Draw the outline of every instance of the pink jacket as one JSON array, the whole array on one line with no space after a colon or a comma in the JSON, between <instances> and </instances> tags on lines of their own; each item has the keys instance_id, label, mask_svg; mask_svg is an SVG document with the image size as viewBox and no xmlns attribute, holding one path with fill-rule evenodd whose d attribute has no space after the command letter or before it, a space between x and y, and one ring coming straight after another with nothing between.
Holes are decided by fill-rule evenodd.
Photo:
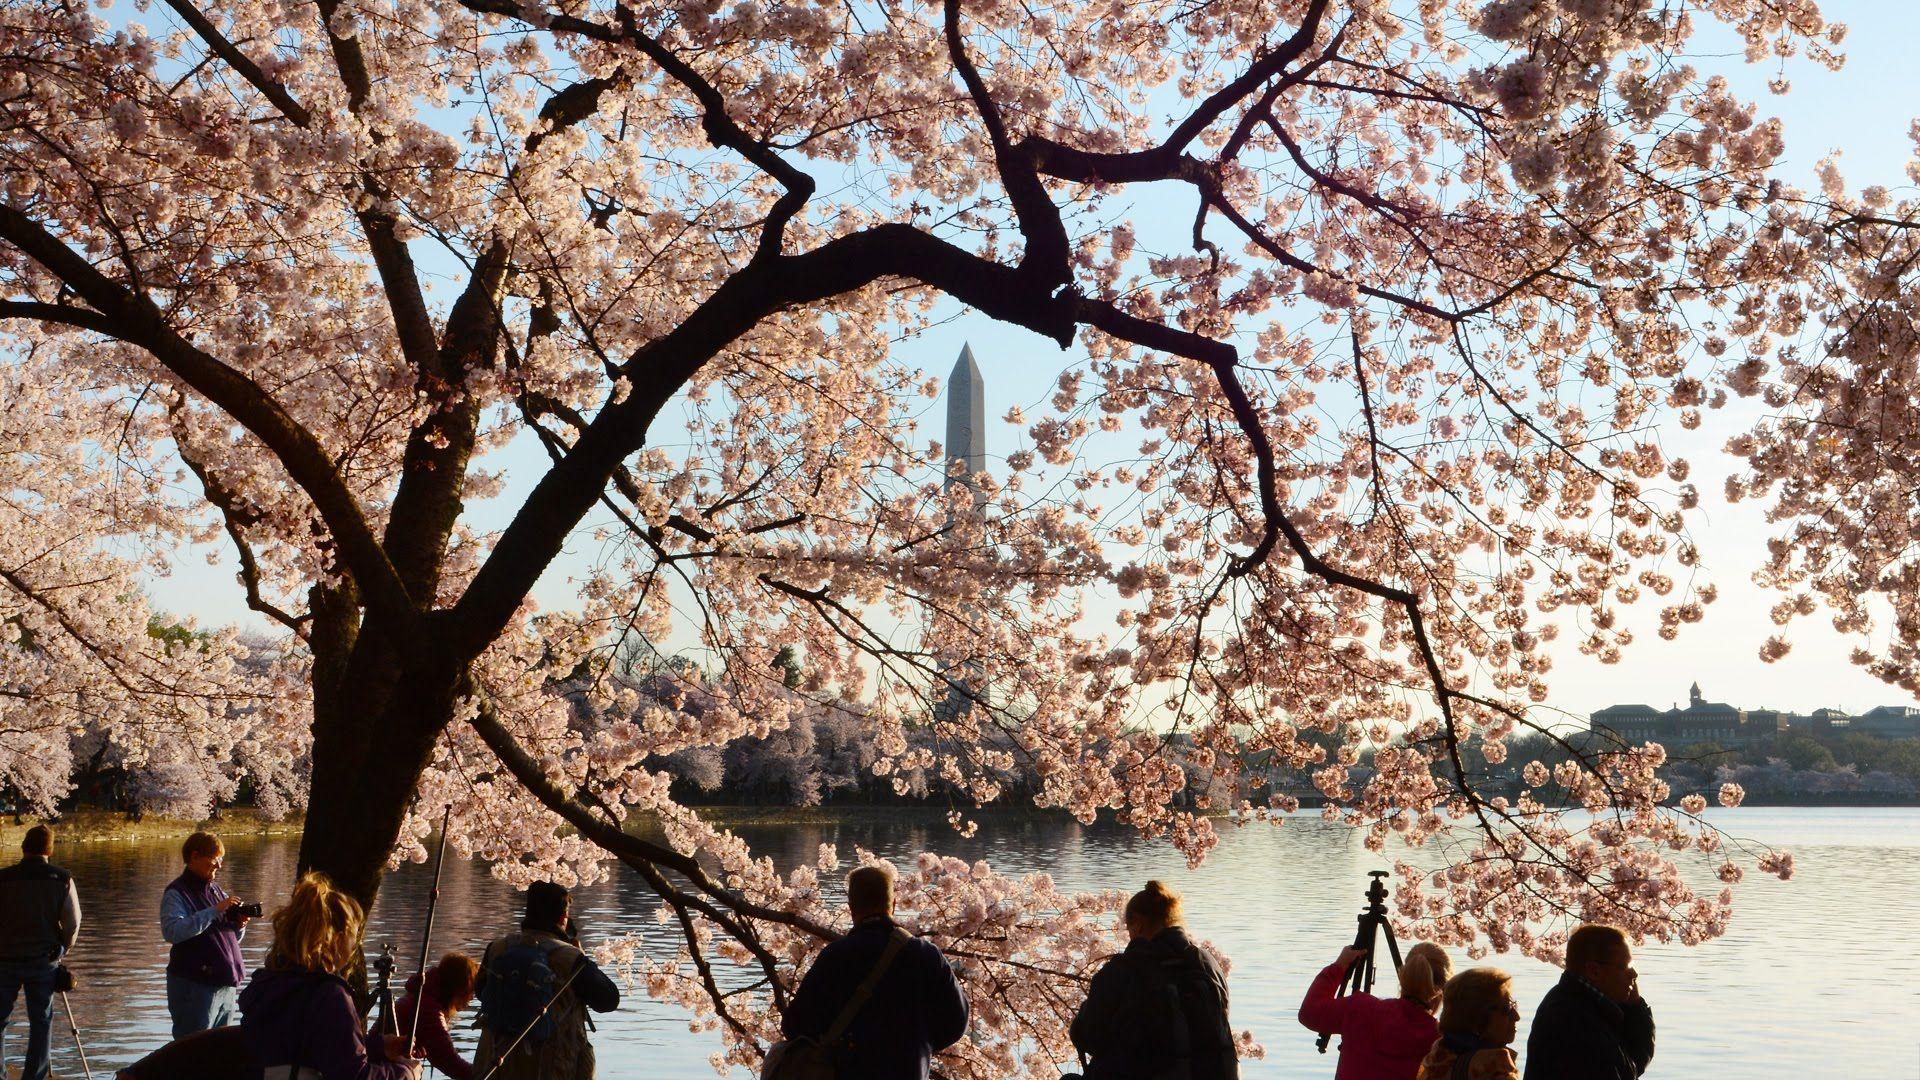
<instances>
[{"instance_id":1,"label":"pink jacket","mask_svg":"<svg viewBox=\"0 0 1920 1080\"><path fill-rule=\"evenodd\" d=\"M1345 970L1336 963L1323 969L1311 984L1298 1012L1300 1023L1314 1031L1342 1035L1336 1080L1417 1080L1422 1062L1438 1038L1437 1020L1417 1003L1402 998L1382 999L1363 992L1335 997Z\"/></svg>"}]
</instances>

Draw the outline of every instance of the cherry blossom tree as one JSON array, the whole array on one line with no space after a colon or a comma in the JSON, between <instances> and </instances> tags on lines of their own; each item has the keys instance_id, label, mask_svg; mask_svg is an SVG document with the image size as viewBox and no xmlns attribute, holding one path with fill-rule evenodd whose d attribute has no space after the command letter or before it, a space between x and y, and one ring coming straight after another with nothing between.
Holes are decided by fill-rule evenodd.
<instances>
[{"instance_id":1,"label":"cherry blossom tree","mask_svg":"<svg viewBox=\"0 0 1920 1080\"><path fill-rule=\"evenodd\" d=\"M1396 834L1430 854L1403 857L1400 911L1418 933L1551 954L1567 918L1608 918L1638 935L1699 941L1723 929L1732 897L1698 892L1674 858L1689 850L1738 878L1697 792L1669 811L1657 745L1528 764L1517 800L1487 793L1471 760L1498 765L1515 730L1545 731L1549 644L1564 635L1606 660L1630 643L1620 609L1649 603L1671 637L1712 599L1687 538L1688 472L1649 432L1668 419L1695 426L1708 393L1693 318L1725 308L1763 351L1802 271L1762 227L1780 129L1680 57L1698 19L1731 26L1755 59L1801 52L1828 63L1840 36L1806 0L1241 0L1237 2L636 5L585 0L317 0L316 4L168 1L118 23L61 0L0 5L0 312L34 444L79 460L112 447L158 481L134 503L88 507L76 553L131 534L232 544L240 589L303 665L312 772L301 858L369 901L390 858L423 857L420 840L450 807L453 842L511 879L595 877L615 857L644 878L684 934L679 955L629 958L652 993L699 1009L736 1063L756 1061L808 956L836 932L818 881L839 856L784 874L676 803L649 759L783 730L814 703L859 700L889 777L920 773L986 801L1017 757L1040 780L1035 802L1089 819L1104 810L1203 859L1215 840L1190 771L1242 790L1241 761L1304 772L1377 851ZM1060 1061L1078 982L1113 945L1113 896L1079 897L929 854L902 881L904 909L958 961L980 1012L947 1075L998 1078ZM954 303L1077 352L1004 470L955 485L915 419L935 385L892 349L942 315ZM66 622L36 614L37 664L96 691L167 659L138 643L136 611L88 602ZM708 658L697 710L601 677L627 641L684 635ZM56 545L68 481L25 474L6 565ZM538 611L529 595L571 540L605 552L565 610ZM500 528L475 524L513 446L550 458ZM168 684L175 731L211 738L199 683ZM45 610L66 577L14 575L8 603ZM772 663L786 645L803 659L794 687ZM1095 450L1138 443L1112 466Z\"/></svg>"},{"instance_id":2,"label":"cherry blossom tree","mask_svg":"<svg viewBox=\"0 0 1920 1080\"><path fill-rule=\"evenodd\" d=\"M1734 395L1757 399L1767 410L1760 423L1730 440L1729 449L1746 460L1750 470L1727 480L1728 497L1767 500L1771 518L1784 523L1756 580L1783 593L1772 617L1782 627L1826 607L1836 629L1860 639L1852 659L1886 682L1920 695L1920 563L1912 554L1920 529L1914 496L1920 484L1920 387L1920 303L1913 294L1920 277L1920 198L1897 199L1883 186L1850 193L1833 159L1821 162L1819 192L1777 190L1765 233L1769 261L1798 268L1796 287L1784 296L1764 328L1753 320L1767 315L1757 311L1730 329L1741 336L1767 331L1796 339L1789 349L1749 348L1723 379ZM1784 631L1764 644L1761 657L1778 661L1791 647ZM1920 158L1907 169L1909 179L1920 180ZM1920 123L1911 134L1920 145Z\"/></svg>"}]
</instances>

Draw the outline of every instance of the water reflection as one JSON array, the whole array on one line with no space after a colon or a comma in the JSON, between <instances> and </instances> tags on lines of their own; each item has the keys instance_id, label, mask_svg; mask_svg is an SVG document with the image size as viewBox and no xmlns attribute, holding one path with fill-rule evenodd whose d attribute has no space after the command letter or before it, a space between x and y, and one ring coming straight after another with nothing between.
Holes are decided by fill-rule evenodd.
<instances>
[{"instance_id":1,"label":"water reflection","mask_svg":"<svg viewBox=\"0 0 1920 1080\"><path fill-rule=\"evenodd\" d=\"M1794 1071L1867 1077L1911 1075L1920 1052L1920 962L1897 931L1920 917L1920 810L1752 810L1720 814L1730 830L1795 848L1798 872L1790 884L1750 876L1729 935L1701 949L1645 946L1637 967L1659 1023L1660 1043L1651 1076L1776 1077ZM975 839L959 840L937 820L907 821L888 813L828 824L745 828L745 839L784 868L812 859L818 843L833 843L848 857L859 846L902 861L929 845L969 858L986 858L1004 872L1049 871L1066 889L1129 888L1158 875L1184 891L1191 924L1232 956L1233 1020L1266 1043L1270 1056L1243 1069L1245 1077L1331 1077L1334 1058L1319 1056L1293 1016L1308 979L1350 938L1366 870L1378 864L1346 830L1303 817L1276 828L1226 829L1219 850L1203 869L1189 874L1177 853L1122 830L1029 819L985 820ZM78 876L87 920L71 962L82 982L72 998L97 1076L159 1044L168 1029L162 974L167 954L157 926L159 895L180 868L177 844L103 843L61 847L56 858ZM601 1018L597 1041L603 1076L671 1080L710 1078L714 1036L689 1032L687 1014L633 996L618 1013ZM518 918L519 895L473 864L454 862L445 871L434 949L478 949ZM580 891L575 904L589 935L631 931L670 951L672 934L655 920L656 903L633 874ZM230 839L223 878L237 894L273 905L290 887L297 847L290 839ZM416 953L432 867L410 865L391 875L372 916L369 941L392 940L407 967ZM1531 961L1501 956L1528 1014L1558 973ZM62 1076L79 1075L62 1016L55 1025L55 1070ZM263 958L270 928L258 921L244 945L250 968ZM16 1012L7 1048L24 1050L24 1024ZM470 1053L473 1034L462 1028L455 1037Z\"/></svg>"}]
</instances>

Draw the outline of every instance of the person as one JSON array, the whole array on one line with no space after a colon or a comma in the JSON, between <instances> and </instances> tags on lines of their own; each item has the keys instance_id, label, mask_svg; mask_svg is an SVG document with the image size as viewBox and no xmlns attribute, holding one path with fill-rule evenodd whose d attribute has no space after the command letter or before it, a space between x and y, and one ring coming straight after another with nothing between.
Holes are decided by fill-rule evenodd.
<instances>
[{"instance_id":1,"label":"person","mask_svg":"<svg viewBox=\"0 0 1920 1080\"><path fill-rule=\"evenodd\" d=\"M1127 1080L1170 1077L1180 1080L1237 1080L1237 1051L1228 1018L1228 983L1217 961L1188 938L1180 898L1160 881L1149 881L1127 904L1123 913L1130 944L1095 973L1086 998L1070 1026L1070 1039L1086 1061L1086 1080Z\"/></svg>"},{"instance_id":2,"label":"person","mask_svg":"<svg viewBox=\"0 0 1920 1080\"><path fill-rule=\"evenodd\" d=\"M27 830L22 843L22 858L15 864L0 871L0 1041L12 1014L15 1002L24 992L28 1033L28 1046L21 1075L24 1080L43 1080L49 1073L50 1035L60 958L75 944L81 920L77 891L70 873L50 862L54 835L47 825L37 825Z\"/></svg>"},{"instance_id":3,"label":"person","mask_svg":"<svg viewBox=\"0 0 1920 1080\"><path fill-rule=\"evenodd\" d=\"M351 990L343 977L356 963L365 912L353 897L335 888L326 874L310 871L298 880L288 903L272 914L273 944L263 968L255 972L238 999L241 1031L247 1050L272 1080L411 1080L418 1076L418 1064L406 1057L404 1036L363 1034Z\"/></svg>"},{"instance_id":4,"label":"person","mask_svg":"<svg viewBox=\"0 0 1920 1080\"><path fill-rule=\"evenodd\" d=\"M1623 931L1601 923L1577 927L1565 945L1563 975L1540 1004L1528 1041L1527 1080L1633 1080L1643 1074L1654 1056L1655 1030L1650 1006L1640 995L1630 946Z\"/></svg>"},{"instance_id":5,"label":"person","mask_svg":"<svg viewBox=\"0 0 1920 1080\"><path fill-rule=\"evenodd\" d=\"M1360 991L1336 997L1337 990L1353 964L1366 954L1361 948L1348 947L1313 980L1299 1009L1299 1023L1316 1032L1341 1035L1336 1080L1416 1080L1423 1059L1439 1036L1435 1015L1442 1001L1442 989L1452 974L1451 963L1443 949L1433 943L1421 942L1410 948L1398 970L1399 996L1388 1001Z\"/></svg>"},{"instance_id":6,"label":"person","mask_svg":"<svg viewBox=\"0 0 1920 1080\"><path fill-rule=\"evenodd\" d=\"M565 888L552 882L535 882L527 889L525 913L518 932L495 939L485 950L475 984L482 1006L482 1028L474 1064L475 1073L499 1080L585 1080L595 1075L595 1057L587 1036L587 1010L605 1013L619 1007L619 988L580 950L570 914L571 896Z\"/></svg>"},{"instance_id":7,"label":"person","mask_svg":"<svg viewBox=\"0 0 1920 1080\"><path fill-rule=\"evenodd\" d=\"M449 1027L452 1018L467 1006L472 998L479 964L464 953L453 951L444 955L436 966L427 972L424 981L418 973L409 978L403 996L395 1008L394 1014L404 1037L413 1024L414 1047L424 1054L430 1065L454 1080L471 1080L476 1075L472 1065L460 1055L451 1038Z\"/></svg>"},{"instance_id":8,"label":"person","mask_svg":"<svg viewBox=\"0 0 1920 1080\"><path fill-rule=\"evenodd\" d=\"M161 934L171 947L166 973L166 992L174 1039L234 1022L238 989L246 976L240 945L250 918L234 910L243 904L240 898L228 894L216 879L224 864L224 846L214 834L197 830L182 843L183 871L163 891L160 913Z\"/></svg>"},{"instance_id":9,"label":"person","mask_svg":"<svg viewBox=\"0 0 1920 1080\"><path fill-rule=\"evenodd\" d=\"M1507 972L1492 968L1473 968L1453 976L1445 985L1438 1024L1440 1035L1422 1063L1418 1080L1520 1080L1518 1064L1510 1045L1516 1035L1520 1013Z\"/></svg>"},{"instance_id":10,"label":"person","mask_svg":"<svg viewBox=\"0 0 1920 1080\"><path fill-rule=\"evenodd\" d=\"M889 864L859 866L847 876L847 904L853 925L846 936L824 947L806 974L783 1019L781 1032L789 1040L819 1040L832 1057L837 1075L845 1080L924 1080L930 1076L932 1055L958 1042L965 1035L970 1019L969 1003L945 956L933 943L909 933L894 920L895 874ZM836 1023L885 956L887 965L848 1021ZM825 1039L837 1025L845 1030L838 1040Z\"/></svg>"}]
</instances>

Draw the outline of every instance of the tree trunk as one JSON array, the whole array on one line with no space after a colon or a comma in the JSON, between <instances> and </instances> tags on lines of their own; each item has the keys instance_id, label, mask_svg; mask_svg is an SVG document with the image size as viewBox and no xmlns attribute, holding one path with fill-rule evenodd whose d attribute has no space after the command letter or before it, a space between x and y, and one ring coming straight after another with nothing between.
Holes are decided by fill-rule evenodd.
<instances>
[{"instance_id":1,"label":"tree trunk","mask_svg":"<svg viewBox=\"0 0 1920 1080\"><path fill-rule=\"evenodd\" d=\"M324 693L316 680L310 795L299 859L299 871L319 870L371 910L387 860L434 745L452 717L457 671L437 658L404 658L392 637L371 624L359 634L338 681Z\"/></svg>"}]
</instances>

